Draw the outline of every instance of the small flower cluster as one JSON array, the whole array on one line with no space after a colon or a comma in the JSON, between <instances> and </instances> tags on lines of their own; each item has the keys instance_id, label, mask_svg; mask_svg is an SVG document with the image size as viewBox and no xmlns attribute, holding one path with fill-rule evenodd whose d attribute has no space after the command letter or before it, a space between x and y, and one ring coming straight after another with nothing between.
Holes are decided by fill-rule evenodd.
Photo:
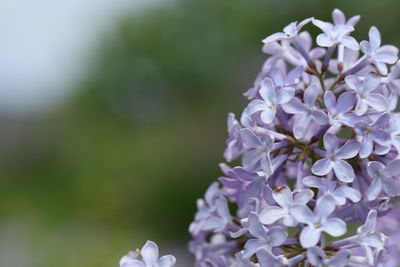
<instances>
[{"instance_id":1,"label":"small flower cluster","mask_svg":"<svg viewBox=\"0 0 400 267\"><path fill-rule=\"evenodd\" d=\"M304 266L389 266L400 250L400 246L391 240L399 236L399 216L392 212L400 192L400 115L394 112L400 92L400 65L397 61L398 48L390 45L381 45L381 35L375 26L369 29L369 40L358 42L351 34L360 17L355 16L347 20L341 10L335 9L332 14L333 23L311 18L289 24L283 30L264 39L263 51L269 55L253 86L244 94L250 101L238 121L233 114L229 114L227 147L224 156L231 166L220 164L224 176L210 186L204 198L197 201L198 211L189 229L193 239L190 244L190 250L195 255L197 267ZM317 47L313 48L310 33L301 30L307 25L313 25L322 31L316 38ZM391 227L378 226L377 222L396 225Z\"/></svg>"},{"instance_id":2,"label":"small flower cluster","mask_svg":"<svg viewBox=\"0 0 400 267\"><path fill-rule=\"evenodd\" d=\"M369 29L369 40L358 42L351 34L360 17L355 16L347 20L341 10L335 9L332 14L333 22L326 22L313 18L291 23L280 32L271 35L264 39L263 52L269 55L253 86L244 94L250 101L238 121L232 113L228 117L228 139L224 156L229 165L222 163L220 167L224 175L209 187L203 199L197 201L198 210L189 229L193 239L188 246L195 257L197 267L258 267L309 266L350 267L365 266L395 266L400 253L400 217L396 202L400 193L400 114L394 112L400 92L400 64L397 57L398 49L390 45L381 45L381 36L376 26ZM167 260L153 256L151 261L142 248L144 263L138 263L135 253L122 259L121 266L171 266L176 262L170 255ZM316 38L317 47L313 49L313 40L308 32L301 29L310 25L316 26L321 32Z\"/></svg>"}]
</instances>

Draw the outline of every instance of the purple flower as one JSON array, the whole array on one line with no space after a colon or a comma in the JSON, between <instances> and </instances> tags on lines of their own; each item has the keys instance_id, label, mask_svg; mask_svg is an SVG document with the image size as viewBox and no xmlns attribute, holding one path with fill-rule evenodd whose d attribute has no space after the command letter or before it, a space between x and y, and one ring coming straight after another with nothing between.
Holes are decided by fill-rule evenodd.
<instances>
[{"instance_id":1,"label":"purple flower","mask_svg":"<svg viewBox=\"0 0 400 267\"><path fill-rule=\"evenodd\" d=\"M312 173L319 176L323 176L329 174L333 170L337 178L342 182L349 183L353 181L355 176L354 171L350 164L343 160L346 159L350 159L354 157L358 154L360 148L360 144L356 141L352 140L348 140L343 146L339 147L339 139L333 134L328 133L324 136L323 140L326 151L326 155L324 159L319 160L313 165L311 169Z\"/></svg>"},{"instance_id":2,"label":"purple flower","mask_svg":"<svg viewBox=\"0 0 400 267\"><path fill-rule=\"evenodd\" d=\"M346 19L344 13L340 10L336 8L335 8L332 13L332 18L335 25L341 25L354 26L359 22L360 18L360 16L358 15L351 17L346 23Z\"/></svg>"},{"instance_id":3,"label":"purple flower","mask_svg":"<svg viewBox=\"0 0 400 267\"><path fill-rule=\"evenodd\" d=\"M318 199L316 205L314 212L313 212L305 205L296 205L292 207L292 213L295 218L298 222L303 223L307 225L301 232L300 237L300 242L303 247L308 248L314 246L319 242L320 238L322 232L325 232L332 236L337 237L343 235L346 231L346 225L344 221L338 218L327 218L332 214L336 207L335 200L330 194L326 194Z\"/></svg>"},{"instance_id":4,"label":"purple flower","mask_svg":"<svg viewBox=\"0 0 400 267\"><path fill-rule=\"evenodd\" d=\"M319 34L316 41L319 46L324 47L332 47L339 44L343 45L343 46L353 50L359 50L360 48L358 42L352 37L347 35L353 31L354 31L354 27L349 25L339 24L334 25L330 23L321 21L322 20L313 19L312 21L314 25L321 29L324 33Z\"/></svg>"},{"instance_id":5,"label":"purple flower","mask_svg":"<svg viewBox=\"0 0 400 267\"><path fill-rule=\"evenodd\" d=\"M240 130L242 127L239 122L235 119L235 115L233 113L229 113L227 121L228 131L229 138L228 138L226 142L227 146L225 151L224 154L225 159L229 162L240 156L243 150L243 144L240 135Z\"/></svg>"},{"instance_id":6,"label":"purple flower","mask_svg":"<svg viewBox=\"0 0 400 267\"><path fill-rule=\"evenodd\" d=\"M278 104L284 104L288 102L293 98L294 94L294 89L291 87L286 87L282 88L275 93L274 85L271 79L267 78L262 82L259 92L262 99L255 99L251 101L246 109L249 116L257 112L261 112L260 117L263 122L267 124L271 123L274 119L276 114L276 109Z\"/></svg>"},{"instance_id":7,"label":"purple flower","mask_svg":"<svg viewBox=\"0 0 400 267\"><path fill-rule=\"evenodd\" d=\"M386 166L379 162L375 161L369 162L367 168L368 175L373 179L371 184L368 189L367 194L368 200L375 200L383 190L387 195L392 197L400 195L400 184L398 180L394 177L400 176L400 158L392 161Z\"/></svg>"},{"instance_id":8,"label":"purple flower","mask_svg":"<svg viewBox=\"0 0 400 267\"><path fill-rule=\"evenodd\" d=\"M243 155L242 161L244 168L251 170L256 169L259 165L262 170L271 175L273 171L270 157L270 153L273 147L273 139L268 135L263 135L261 139L253 133L250 129L245 128L240 131L240 133L244 143L250 150Z\"/></svg>"},{"instance_id":9,"label":"purple flower","mask_svg":"<svg viewBox=\"0 0 400 267\"><path fill-rule=\"evenodd\" d=\"M377 210L371 210L368 214L364 224L357 229L357 235L354 241L359 244L363 249L366 255L369 264L373 265L375 256L371 248L376 249L376 252L382 251L387 240L387 237L383 234L377 231L376 227L377 221Z\"/></svg>"},{"instance_id":10,"label":"purple flower","mask_svg":"<svg viewBox=\"0 0 400 267\"><path fill-rule=\"evenodd\" d=\"M381 46L381 38L380 33L376 27L372 26L369 31L369 41L362 41L360 44L362 50L367 56L370 61L375 65L379 72L383 75L388 75L388 70L386 64L394 64L397 60L398 49L391 45L387 45Z\"/></svg>"},{"instance_id":11,"label":"purple flower","mask_svg":"<svg viewBox=\"0 0 400 267\"><path fill-rule=\"evenodd\" d=\"M171 255L166 255L159 258L159 253L157 244L151 241L147 241L139 253L135 252L129 252L128 254L121 258L120 263L120 267L170 267L175 265L176 261L175 257ZM140 254L143 260L143 262L137 259Z\"/></svg>"},{"instance_id":12,"label":"purple flower","mask_svg":"<svg viewBox=\"0 0 400 267\"><path fill-rule=\"evenodd\" d=\"M265 44L269 44L278 41L285 40L289 40L297 36L299 33L302 27L307 24L312 20L311 18L307 18L299 23L295 22L292 22L285 27L284 26L283 32L279 32L271 35L265 38L262 42Z\"/></svg>"},{"instance_id":13,"label":"purple flower","mask_svg":"<svg viewBox=\"0 0 400 267\"><path fill-rule=\"evenodd\" d=\"M325 252L322 248L314 246L315 247L310 247L307 251L307 258L308 260L313 266L318 267L346 267L349 261L350 256L350 252L347 250L342 250L336 253L333 257L329 258L327 256Z\"/></svg>"},{"instance_id":14,"label":"purple flower","mask_svg":"<svg viewBox=\"0 0 400 267\"><path fill-rule=\"evenodd\" d=\"M330 91L325 93L324 100L325 105L328 111L329 122L332 127L340 127L343 125L352 126L358 121L358 117L353 114L349 113L353 108L356 101L356 97L355 93L351 92L346 92L341 94L336 103L336 98L334 94Z\"/></svg>"},{"instance_id":15,"label":"purple flower","mask_svg":"<svg viewBox=\"0 0 400 267\"><path fill-rule=\"evenodd\" d=\"M386 131L390 118L390 114L384 113L372 124L370 125L364 122L359 122L355 124L354 129L356 133L359 138L361 145L359 153L360 158L365 158L369 156L373 152L374 142L378 149L374 149L376 154L386 154L390 149L390 134Z\"/></svg>"},{"instance_id":16,"label":"purple flower","mask_svg":"<svg viewBox=\"0 0 400 267\"><path fill-rule=\"evenodd\" d=\"M328 180L324 178L320 178L313 176L308 176L303 179L303 183L309 187L318 188L322 192L331 194L335 200L337 206L341 206L346 204L346 199L350 199L355 203L361 200L361 196L360 192L353 188L346 185L341 185L337 186L337 182L335 181Z\"/></svg>"},{"instance_id":17,"label":"purple flower","mask_svg":"<svg viewBox=\"0 0 400 267\"><path fill-rule=\"evenodd\" d=\"M356 75L350 75L345 78L345 81L348 87L355 91L357 95L357 102L355 110L356 115L364 115L367 111L369 106L377 111L382 112L387 110L389 105L387 100L382 94L374 93L370 93L378 87L380 83L380 79L376 74L371 73L367 75L362 83L359 80Z\"/></svg>"},{"instance_id":18,"label":"purple flower","mask_svg":"<svg viewBox=\"0 0 400 267\"><path fill-rule=\"evenodd\" d=\"M248 232L256 239L249 239L246 243L244 247L244 258L249 258L262 248L270 249L273 247L279 246L283 244L287 238L288 235L284 228L279 226L276 226L269 229L262 225L257 214L253 212L251 212L248 218Z\"/></svg>"},{"instance_id":19,"label":"purple flower","mask_svg":"<svg viewBox=\"0 0 400 267\"><path fill-rule=\"evenodd\" d=\"M272 196L275 201L280 207L274 206L270 206L261 211L260 216L260 222L267 225L272 224L281 219L283 219L283 224L286 226L294 226L298 223L293 217L291 213L291 208L295 205L305 205L311 200L314 195L312 191L307 189L297 192L293 194L287 186L282 186L277 188L273 191Z\"/></svg>"},{"instance_id":20,"label":"purple flower","mask_svg":"<svg viewBox=\"0 0 400 267\"><path fill-rule=\"evenodd\" d=\"M293 98L289 103L283 105L282 107L284 111L290 114L294 114L298 115L298 116L294 123L293 130L294 134L296 138L300 138L304 137L306 133L309 128L310 123L314 122L320 125L324 125L328 123L328 116L316 106L316 100L318 96L319 91L316 86L310 86L305 90L304 95L304 103L297 98Z\"/></svg>"}]
</instances>

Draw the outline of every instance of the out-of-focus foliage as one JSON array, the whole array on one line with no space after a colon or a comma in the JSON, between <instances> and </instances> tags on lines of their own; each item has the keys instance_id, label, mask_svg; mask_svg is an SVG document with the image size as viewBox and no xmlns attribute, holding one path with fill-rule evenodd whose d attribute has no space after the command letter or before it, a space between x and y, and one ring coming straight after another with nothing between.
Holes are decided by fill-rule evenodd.
<instances>
[{"instance_id":1,"label":"out-of-focus foliage","mask_svg":"<svg viewBox=\"0 0 400 267\"><path fill-rule=\"evenodd\" d=\"M371 1L291 1L287 0L273 1L260 0L216 1L206 0L198 1L182 0L163 3L142 15L123 18L115 33L104 38L94 67L78 95L58 111L47 118L33 121L2 120L0 146L0 162L2 177L0 189L0 266L114 266L123 252L142 244L147 239L159 240L162 253L169 253L167 243L185 249L188 238L187 229L195 210L195 200L202 195L208 184L220 175L217 165L222 159L225 136L225 121L228 111L240 111L245 103L240 94L250 86L265 57L261 52L261 39L269 34L280 30L290 21L314 15L327 20L334 6L340 8L348 15L362 14L362 19L355 35L359 40L366 37L367 25L374 24L380 28L385 43L399 44L398 15L400 4L395 0Z\"/></svg>"}]
</instances>

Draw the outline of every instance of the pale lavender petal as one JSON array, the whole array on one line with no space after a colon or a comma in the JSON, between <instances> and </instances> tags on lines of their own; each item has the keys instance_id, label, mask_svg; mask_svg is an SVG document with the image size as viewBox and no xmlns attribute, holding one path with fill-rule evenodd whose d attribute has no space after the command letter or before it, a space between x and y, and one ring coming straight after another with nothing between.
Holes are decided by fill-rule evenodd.
<instances>
[{"instance_id":1,"label":"pale lavender petal","mask_svg":"<svg viewBox=\"0 0 400 267\"><path fill-rule=\"evenodd\" d=\"M335 174L340 181L347 183L349 183L353 181L355 177L354 171L350 164L343 160L335 160L333 163L333 169L335 173Z\"/></svg>"},{"instance_id":2,"label":"pale lavender petal","mask_svg":"<svg viewBox=\"0 0 400 267\"><path fill-rule=\"evenodd\" d=\"M266 225L271 224L281 219L286 215L287 215L287 211L284 209L279 207L271 206L262 210L260 214L259 213L259 218L261 223Z\"/></svg>"},{"instance_id":3,"label":"pale lavender petal","mask_svg":"<svg viewBox=\"0 0 400 267\"><path fill-rule=\"evenodd\" d=\"M339 141L337 137L334 134L328 133L326 134L325 134L323 138L324 146L327 152L331 154L333 154L335 151L339 146Z\"/></svg>"},{"instance_id":4,"label":"pale lavender petal","mask_svg":"<svg viewBox=\"0 0 400 267\"><path fill-rule=\"evenodd\" d=\"M373 56L374 60L388 64L394 64L397 60L397 52L395 55L393 52L389 51L379 51Z\"/></svg>"},{"instance_id":5,"label":"pale lavender petal","mask_svg":"<svg viewBox=\"0 0 400 267\"><path fill-rule=\"evenodd\" d=\"M159 261L159 267L170 267L174 265L175 265L176 261L175 257L171 255L164 255L166 256L162 256Z\"/></svg>"},{"instance_id":6,"label":"pale lavender petal","mask_svg":"<svg viewBox=\"0 0 400 267\"><path fill-rule=\"evenodd\" d=\"M261 96L267 103L271 104L275 104L276 102L276 96L273 83L271 79L267 78L263 80L261 84L261 88L259 91L259 92Z\"/></svg>"},{"instance_id":7,"label":"pale lavender petal","mask_svg":"<svg viewBox=\"0 0 400 267\"><path fill-rule=\"evenodd\" d=\"M340 10L336 8L335 8L332 13L332 17L334 24L345 24L346 20L345 22L345 17L344 13Z\"/></svg>"},{"instance_id":8,"label":"pale lavender petal","mask_svg":"<svg viewBox=\"0 0 400 267\"><path fill-rule=\"evenodd\" d=\"M325 232L334 237L337 237L342 235L346 233L346 224L343 220L336 218L330 218L323 224L322 229Z\"/></svg>"},{"instance_id":9,"label":"pale lavender petal","mask_svg":"<svg viewBox=\"0 0 400 267\"><path fill-rule=\"evenodd\" d=\"M368 105L365 100L366 99L358 99L355 109L355 114L359 116L360 116L366 113L368 109Z\"/></svg>"},{"instance_id":10,"label":"pale lavender petal","mask_svg":"<svg viewBox=\"0 0 400 267\"><path fill-rule=\"evenodd\" d=\"M253 255L259 250L264 247L267 247L267 244L263 241L255 239L251 239L247 241L244 247L244 252L243 257L247 259L248 258L249 258Z\"/></svg>"},{"instance_id":11,"label":"pale lavender petal","mask_svg":"<svg viewBox=\"0 0 400 267\"><path fill-rule=\"evenodd\" d=\"M333 112L335 109L336 104L336 100L335 95L331 92L329 91L325 93L324 98L324 103L327 108L330 112Z\"/></svg>"},{"instance_id":12,"label":"pale lavender petal","mask_svg":"<svg viewBox=\"0 0 400 267\"><path fill-rule=\"evenodd\" d=\"M136 259L132 259L128 261L124 261L123 263L120 263L120 267L147 267L147 265L140 261Z\"/></svg>"},{"instance_id":13,"label":"pale lavender petal","mask_svg":"<svg viewBox=\"0 0 400 267\"><path fill-rule=\"evenodd\" d=\"M366 193L367 195L368 200L370 200L371 201L376 199L381 192L382 190L382 182L380 178L377 178L373 180Z\"/></svg>"},{"instance_id":14,"label":"pale lavender petal","mask_svg":"<svg viewBox=\"0 0 400 267\"><path fill-rule=\"evenodd\" d=\"M336 109L338 113L345 113L351 110L355 104L356 102L356 97L355 93L351 92L345 92L339 96L336 106Z\"/></svg>"},{"instance_id":15,"label":"pale lavender petal","mask_svg":"<svg viewBox=\"0 0 400 267\"><path fill-rule=\"evenodd\" d=\"M327 267L343 267L347 266L348 263L351 255L349 251L345 250L341 250L338 252L330 259Z\"/></svg>"},{"instance_id":16,"label":"pale lavender petal","mask_svg":"<svg viewBox=\"0 0 400 267\"><path fill-rule=\"evenodd\" d=\"M388 70L386 64L382 62L375 62L375 66L376 66L380 74L385 75L389 74L388 73Z\"/></svg>"},{"instance_id":17,"label":"pale lavender petal","mask_svg":"<svg viewBox=\"0 0 400 267\"><path fill-rule=\"evenodd\" d=\"M374 26L372 26L369 31L369 35L370 43L375 49L379 47L380 47L381 43L381 38L379 30Z\"/></svg>"},{"instance_id":18,"label":"pale lavender petal","mask_svg":"<svg viewBox=\"0 0 400 267\"><path fill-rule=\"evenodd\" d=\"M289 72L286 77L286 83L289 84L294 84L296 81L296 79L300 78L304 71L303 67L302 66L298 66Z\"/></svg>"},{"instance_id":19,"label":"pale lavender petal","mask_svg":"<svg viewBox=\"0 0 400 267\"><path fill-rule=\"evenodd\" d=\"M294 92L295 92L294 88L290 87L284 87L279 90L278 90L276 98L276 103L279 104L285 104L289 102L294 96Z\"/></svg>"},{"instance_id":20,"label":"pale lavender petal","mask_svg":"<svg viewBox=\"0 0 400 267\"><path fill-rule=\"evenodd\" d=\"M389 176L396 176L400 175L400 159L396 159L396 160L391 161L388 165L384 170L384 173Z\"/></svg>"},{"instance_id":21,"label":"pale lavender petal","mask_svg":"<svg viewBox=\"0 0 400 267\"><path fill-rule=\"evenodd\" d=\"M317 200L315 211L315 214L320 221L325 219L335 210L336 206L335 200L331 194L328 193L324 195Z\"/></svg>"},{"instance_id":22,"label":"pale lavender petal","mask_svg":"<svg viewBox=\"0 0 400 267\"><path fill-rule=\"evenodd\" d=\"M356 40L356 39L350 36L344 36L340 39L340 43L344 45L346 47L352 50L359 50L360 48L359 44Z\"/></svg>"},{"instance_id":23,"label":"pale lavender petal","mask_svg":"<svg viewBox=\"0 0 400 267\"><path fill-rule=\"evenodd\" d=\"M384 111L388 110L389 104L387 100L383 95L376 93L370 93L366 98L366 103L370 106L376 110L380 112L384 112Z\"/></svg>"},{"instance_id":24,"label":"pale lavender petal","mask_svg":"<svg viewBox=\"0 0 400 267\"><path fill-rule=\"evenodd\" d=\"M307 224L312 224L314 220L314 215L310 209L306 206L304 205L294 205L293 207L292 205L291 212L292 216L299 222Z\"/></svg>"},{"instance_id":25,"label":"pale lavender petal","mask_svg":"<svg viewBox=\"0 0 400 267\"><path fill-rule=\"evenodd\" d=\"M296 194L294 199L294 203L301 205L305 205L306 204L313 198L314 194L312 190L308 189L305 189ZM316 178L319 179L321 178Z\"/></svg>"},{"instance_id":26,"label":"pale lavender petal","mask_svg":"<svg viewBox=\"0 0 400 267\"><path fill-rule=\"evenodd\" d=\"M271 241L272 246L279 246L283 244L286 240L288 236L288 233L286 232L284 227L276 226L277 227L273 227L268 231L268 235Z\"/></svg>"},{"instance_id":27,"label":"pale lavender petal","mask_svg":"<svg viewBox=\"0 0 400 267\"><path fill-rule=\"evenodd\" d=\"M252 150L254 151L250 151L245 154L244 154L242 159L243 167L247 169L253 169L257 163L258 162L259 162L265 152L261 150Z\"/></svg>"},{"instance_id":28,"label":"pale lavender petal","mask_svg":"<svg viewBox=\"0 0 400 267\"><path fill-rule=\"evenodd\" d=\"M283 32L289 36L293 36L296 35L297 31L296 26L297 22L291 22L291 23L284 27Z\"/></svg>"},{"instance_id":29,"label":"pale lavender petal","mask_svg":"<svg viewBox=\"0 0 400 267\"><path fill-rule=\"evenodd\" d=\"M286 209L288 209L292 203L293 201L290 189L286 186L282 186L284 187L279 188L279 190L274 190L273 193L273 197L276 202L277 203L282 207Z\"/></svg>"},{"instance_id":30,"label":"pale lavender petal","mask_svg":"<svg viewBox=\"0 0 400 267\"><path fill-rule=\"evenodd\" d=\"M341 186L334 191L337 192L341 194L343 196L351 200L356 203L357 201L358 203L361 199L361 195L360 192L353 188L348 186Z\"/></svg>"},{"instance_id":31,"label":"pale lavender petal","mask_svg":"<svg viewBox=\"0 0 400 267\"><path fill-rule=\"evenodd\" d=\"M320 125L324 125L328 123L329 120L327 115L322 111L321 110L317 110L311 113L312 117L316 123Z\"/></svg>"},{"instance_id":32,"label":"pale lavender petal","mask_svg":"<svg viewBox=\"0 0 400 267\"><path fill-rule=\"evenodd\" d=\"M159 256L158 248L157 244L151 241L147 241L141 250L141 254L143 259L147 266L156 266Z\"/></svg>"},{"instance_id":33,"label":"pale lavender petal","mask_svg":"<svg viewBox=\"0 0 400 267\"><path fill-rule=\"evenodd\" d=\"M279 33L275 33L269 36L262 40L262 42L266 44L280 40L285 39L287 37L285 33L281 32L277 32Z\"/></svg>"},{"instance_id":34,"label":"pale lavender petal","mask_svg":"<svg viewBox=\"0 0 400 267\"><path fill-rule=\"evenodd\" d=\"M348 140L343 146L338 149L335 155L336 155L336 157L343 159L347 159L354 158L358 153L360 149L360 143L354 140Z\"/></svg>"},{"instance_id":35,"label":"pale lavender petal","mask_svg":"<svg viewBox=\"0 0 400 267\"><path fill-rule=\"evenodd\" d=\"M362 143L361 142L360 153L360 158L364 159L370 155L371 155L373 148L374 150L374 145L372 141L370 140L364 139Z\"/></svg>"},{"instance_id":36,"label":"pale lavender petal","mask_svg":"<svg viewBox=\"0 0 400 267\"><path fill-rule=\"evenodd\" d=\"M357 24L359 21L361 17L360 15L357 15L352 17L347 21L347 25L353 26Z\"/></svg>"},{"instance_id":37,"label":"pale lavender petal","mask_svg":"<svg viewBox=\"0 0 400 267\"><path fill-rule=\"evenodd\" d=\"M314 227L314 225L307 225L302 231L300 235L300 242L301 244L304 248L308 248L316 245L319 241L321 233L321 230Z\"/></svg>"},{"instance_id":38,"label":"pale lavender petal","mask_svg":"<svg viewBox=\"0 0 400 267\"><path fill-rule=\"evenodd\" d=\"M313 18L312 23L319 28L324 32L328 32L332 30L333 29L333 25L329 23L316 19L314 19Z\"/></svg>"},{"instance_id":39,"label":"pale lavender petal","mask_svg":"<svg viewBox=\"0 0 400 267\"><path fill-rule=\"evenodd\" d=\"M282 105L283 110L288 113L291 114L296 114L303 113L307 112L307 109L305 105L297 98L293 98L292 100L287 103Z\"/></svg>"},{"instance_id":40,"label":"pale lavender petal","mask_svg":"<svg viewBox=\"0 0 400 267\"><path fill-rule=\"evenodd\" d=\"M368 93L376 89L379 85L381 80L379 76L373 73L369 73L366 77L363 83L364 92L367 93Z\"/></svg>"},{"instance_id":41,"label":"pale lavender petal","mask_svg":"<svg viewBox=\"0 0 400 267\"><path fill-rule=\"evenodd\" d=\"M351 89L359 93L361 93L361 84L357 76L355 75L348 75L347 77L346 75L345 81L346 85Z\"/></svg>"},{"instance_id":42,"label":"pale lavender petal","mask_svg":"<svg viewBox=\"0 0 400 267\"><path fill-rule=\"evenodd\" d=\"M260 165L261 169L267 173L269 175L271 175L273 173L273 169L272 164L270 157L268 153L264 152L262 158L260 160Z\"/></svg>"},{"instance_id":43,"label":"pale lavender petal","mask_svg":"<svg viewBox=\"0 0 400 267\"><path fill-rule=\"evenodd\" d=\"M370 177L373 178L377 177L377 176L385 167L382 163L375 161L371 161L373 162L369 162L367 166L367 171Z\"/></svg>"},{"instance_id":44,"label":"pale lavender petal","mask_svg":"<svg viewBox=\"0 0 400 267\"><path fill-rule=\"evenodd\" d=\"M327 174L331 171L333 167L333 163L330 159L326 158L319 160L313 165L311 170L313 174L320 176L328 175Z\"/></svg>"},{"instance_id":45,"label":"pale lavender petal","mask_svg":"<svg viewBox=\"0 0 400 267\"><path fill-rule=\"evenodd\" d=\"M275 109L267 109L263 111L262 110L260 117L263 122L267 124L271 123L271 121L272 123L275 117L276 111Z\"/></svg>"},{"instance_id":46,"label":"pale lavender petal","mask_svg":"<svg viewBox=\"0 0 400 267\"><path fill-rule=\"evenodd\" d=\"M383 191L388 195L391 197L399 196L400 194L400 182L397 180L391 177L386 177L381 179Z\"/></svg>"},{"instance_id":47,"label":"pale lavender petal","mask_svg":"<svg viewBox=\"0 0 400 267\"><path fill-rule=\"evenodd\" d=\"M330 47L334 45L335 45L335 41L332 40L327 34L323 33L318 35L316 41L319 46L324 47Z\"/></svg>"},{"instance_id":48,"label":"pale lavender petal","mask_svg":"<svg viewBox=\"0 0 400 267\"><path fill-rule=\"evenodd\" d=\"M293 126L293 132L294 134L296 139L298 139L303 137L306 135L308 128L309 130L309 125L311 120L311 116L307 114L304 115L296 120Z\"/></svg>"},{"instance_id":49,"label":"pale lavender petal","mask_svg":"<svg viewBox=\"0 0 400 267\"><path fill-rule=\"evenodd\" d=\"M250 148L256 148L262 145L259 139L251 130L247 128L244 128L240 130L240 134L242 139L246 146L247 146Z\"/></svg>"},{"instance_id":50,"label":"pale lavender petal","mask_svg":"<svg viewBox=\"0 0 400 267\"><path fill-rule=\"evenodd\" d=\"M326 255L323 249L319 248L321 247L313 246L315 247L310 247L307 251L307 258L311 265L312 264L314 266L323 266L324 262L326 258Z\"/></svg>"},{"instance_id":51,"label":"pale lavender petal","mask_svg":"<svg viewBox=\"0 0 400 267\"><path fill-rule=\"evenodd\" d=\"M315 106L315 103L318 96L318 92L319 92L318 88L314 85L315 86L310 86L305 90L304 95L304 103L310 106L311 107Z\"/></svg>"},{"instance_id":52,"label":"pale lavender petal","mask_svg":"<svg viewBox=\"0 0 400 267\"><path fill-rule=\"evenodd\" d=\"M248 225L248 227L250 234L259 239L266 239L267 235L265 230L260 222L259 218L257 214L253 212L251 212L248 218L249 227Z\"/></svg>"},{"instance_id":53,"label":"pale lavender petal","mask_svg":"<svg viewBox=\"0 0 400 267\"><path fill-rule=\"evenodd\" d=\"M257 112L265 110L268 106L266 102L262 100L258 99L253 99L248 105L246 109L246 111L249 116Z\"/></svg>"}]
</instances>

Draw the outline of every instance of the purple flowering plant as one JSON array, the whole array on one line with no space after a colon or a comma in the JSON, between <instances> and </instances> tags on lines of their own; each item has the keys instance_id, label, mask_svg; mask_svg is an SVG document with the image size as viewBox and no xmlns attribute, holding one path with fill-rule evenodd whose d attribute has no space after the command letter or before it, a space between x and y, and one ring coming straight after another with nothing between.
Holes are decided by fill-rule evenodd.
<instances>
[{"instance_id":1,"label":"purple flowering plant","mask_svg":"<svg viewBox=\"0 0 400 267\"><path fill-rule=\"evenodd\" d=\"M224 175L210 186L202 199L197 202L198 210L189 228L192 238L189 248L195 257L195 267L228 267L325 266L338 267L353 266L395 266L400 258L400 214L397 204L400 194L400 115L394 112L400 92L398 49L391 45L382 45L380 33L376 27L370 27L368 41L359 42L351 35L361 16L354 16L347 21L342 11L335 9L332 13L333 23L311 18L288 24L282 31L265 37L263 51L269 55L253 86L243 94L250 100L238 121L232 113L228 117L228 139L224 156L228 163L219 164ZM174 266L175 258L169 255L158 258L158 247L149 240L142 249L121 258L120 267L142 266L161 267ZM304 28L315 25L321 32L316 38L314 48L311 36Z\"/></svg>"}]
</instances>

